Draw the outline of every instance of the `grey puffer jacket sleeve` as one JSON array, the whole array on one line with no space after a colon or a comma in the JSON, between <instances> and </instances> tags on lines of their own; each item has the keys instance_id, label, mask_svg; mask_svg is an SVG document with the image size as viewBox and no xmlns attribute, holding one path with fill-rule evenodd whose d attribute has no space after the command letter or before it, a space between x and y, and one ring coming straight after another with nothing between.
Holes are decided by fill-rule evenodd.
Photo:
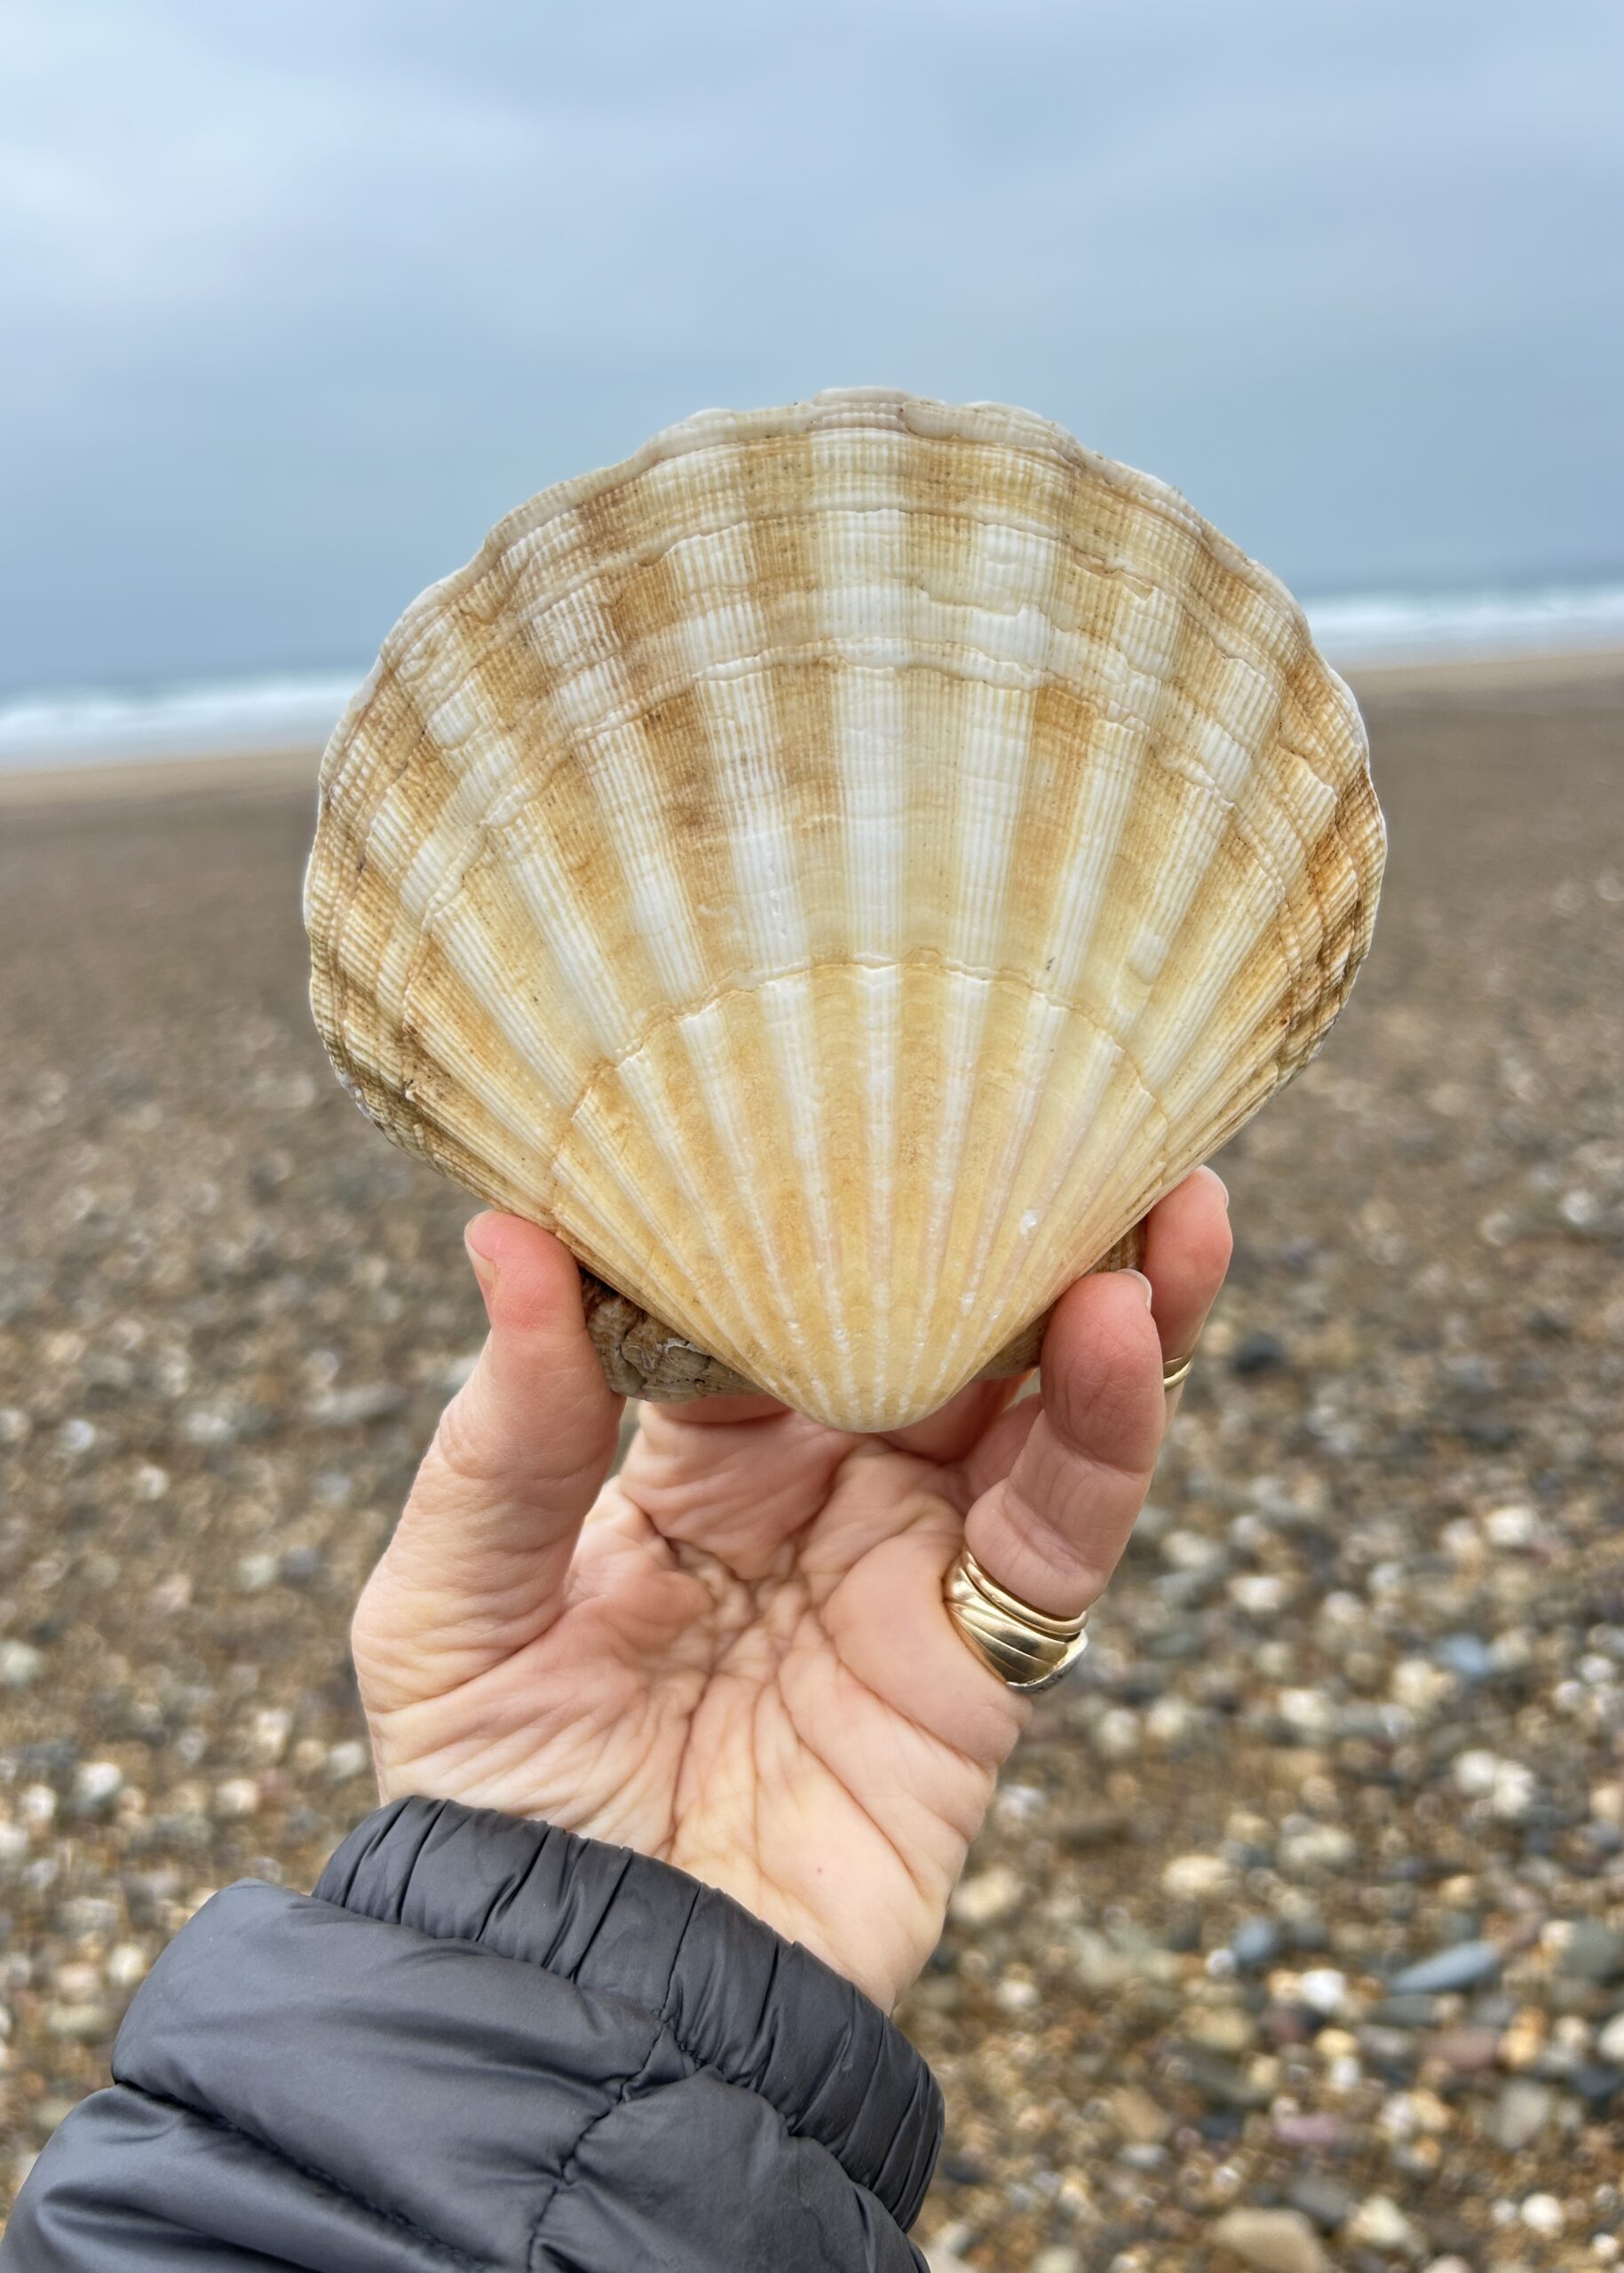
<instances>
[{"instance_id":1,"label":"grey puffer jacket sleeve","mask_svg":"<svg viewBox=\"0 0 1624 2273\"><path fill-rule=\"evenodd\" d=\"M115 2086L86 2101L57 2131L24 2187L0 2251L6 2273L923 2273L907 2238L940 2140L940 2099L928 2069L892 2024L848 1982L719 1894L665 1865L535 1823L415 1798L383 1809L345 1841L311 1896L245 1881L216 1895L174 1939L132 2004L114 2048Z\"/></svg>"}]
</instances>

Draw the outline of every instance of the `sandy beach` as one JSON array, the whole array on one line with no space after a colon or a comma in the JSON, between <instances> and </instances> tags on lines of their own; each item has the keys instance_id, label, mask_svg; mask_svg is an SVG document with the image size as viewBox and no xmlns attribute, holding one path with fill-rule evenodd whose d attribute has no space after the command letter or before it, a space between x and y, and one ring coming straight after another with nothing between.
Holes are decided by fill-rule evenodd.
<instances>
[{"instance_id":1,"label":"sandy beach","mask_svg":"<svg viewBox=\"0 0 1624 2273\"><path fill-rule=\"evenodd\" d=\"M1588 2242L1619 2223L1624 2081L1624 654L1357 673L1393 847L1373 957L1323 1057L1224 1154L1239 1251L1148 1513L1077 1681L1042 1703L905 2021L945 2082L950 2140L920 2235L947 2265L1058 2273L1198 2267L1224 2216L1286 2211L1301 2254L1277 2273L1319 2273L1313 2237L1355 2273L1458 2255L1476 2268L1609 2264ZM372 1796L345 1638L349 1611L439 1411L478 1346L479 1310L458 1235L471 1202L378 1138L333 1081L307 1017L298 885L313 816L313 756L302 752L0 780L0 2205L72 2102L103 2081L120 2012L165 1940L214 1887L247 1872L305 1885Z\"/></svg>"}]
</instances>

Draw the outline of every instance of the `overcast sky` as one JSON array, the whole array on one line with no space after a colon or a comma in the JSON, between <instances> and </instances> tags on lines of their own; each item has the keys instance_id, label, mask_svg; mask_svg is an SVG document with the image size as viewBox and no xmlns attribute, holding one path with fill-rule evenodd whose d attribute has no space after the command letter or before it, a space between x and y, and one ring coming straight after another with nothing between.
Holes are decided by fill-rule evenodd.
<instances>
[{"instance_id":1,"label":"overcast sky","mask_svg":"<svg viewBox=\"0 0 1624 2273\"><path fill-rule=\"evenodd\" d=\"M406 600L471 553L490 522L539 486L628 452L651 431L710 402L749 406L857 382L1024 403L1166 479L1302 591L1603 573L1624 566L1624 8L1620 0L0 0L0 690L366 662Z\"/></svg>"}]
</instances>

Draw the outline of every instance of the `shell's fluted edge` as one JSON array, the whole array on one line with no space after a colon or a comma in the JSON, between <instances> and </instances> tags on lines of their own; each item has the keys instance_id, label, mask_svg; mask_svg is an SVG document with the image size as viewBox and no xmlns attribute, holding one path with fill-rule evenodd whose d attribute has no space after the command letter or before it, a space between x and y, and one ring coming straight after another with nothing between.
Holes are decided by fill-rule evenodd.
<instances>
[{"instance_id":1,"label":"shell's fluted edge","mask_svg":"<svg viewBox=\"0 0 1624 2273\"><path fill-rule=\"evenodd\" d=\"M408 607L328 748L305 896L314 1014L340 1077L384 1131L488 1200L554 1229L606 1292L590 1303L608 1371L656 1396L752 1383L841 1427L899 1427L972 1379L1311 1057L1342 1005L1369 940L1385 845L1357 710L1287 590L1161 483L1104 459L1032 413L860 389L772 410L699 413L617 464L546 490L498 524L476 558Z\"/></svg>"},{"instance_id":2,"label":"shell's fluted edge","mask_svg":"<svg viewBox=\"0 0 1624 2273\"><path fill-rule=\"evenodd\" d=\"M713 1358L582 1265L582 1304L587 1327L610 1388L616 1395L653 1402L685 1403L709 1398L760 1394L759 1386ZM978 1380L1000 1380L1027 1372L1037 1366L1050 1313L1046 1311L1020 1330L982 1369ZM1089 1272L1136 1269L1143 1263L1145 1244L1144 1225L1137 1225L1089 1269Z\"/></svg>"}]
</instances>

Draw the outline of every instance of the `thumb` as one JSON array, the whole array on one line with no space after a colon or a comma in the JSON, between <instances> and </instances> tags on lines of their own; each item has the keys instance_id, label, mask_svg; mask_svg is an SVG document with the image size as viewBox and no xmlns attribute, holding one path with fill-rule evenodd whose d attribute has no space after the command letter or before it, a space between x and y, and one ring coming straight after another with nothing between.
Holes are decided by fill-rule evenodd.
<instances>
[{"instance_id":1,"label":"thumb","mask_svg":"<svg viewBox=\"0 0 1624 2273\"><path fill-rule=\"evenodd\" d=\"M578 1532L606 1476L615 1450L621 1401L610 1392L584 1326L576 1263L554 1237L516 1217L487 1213L468 1225L465 1241L485 1301L491 1330L472 1374L445 1412L374 1583L366 1625L385 1620L399 1630L391 1638L433 1653L437 1680L471 1678L482 1663L445 1664L448 1657L494 1662L536 1637L556 1616Z\"/></svg>"}]
</instances>

